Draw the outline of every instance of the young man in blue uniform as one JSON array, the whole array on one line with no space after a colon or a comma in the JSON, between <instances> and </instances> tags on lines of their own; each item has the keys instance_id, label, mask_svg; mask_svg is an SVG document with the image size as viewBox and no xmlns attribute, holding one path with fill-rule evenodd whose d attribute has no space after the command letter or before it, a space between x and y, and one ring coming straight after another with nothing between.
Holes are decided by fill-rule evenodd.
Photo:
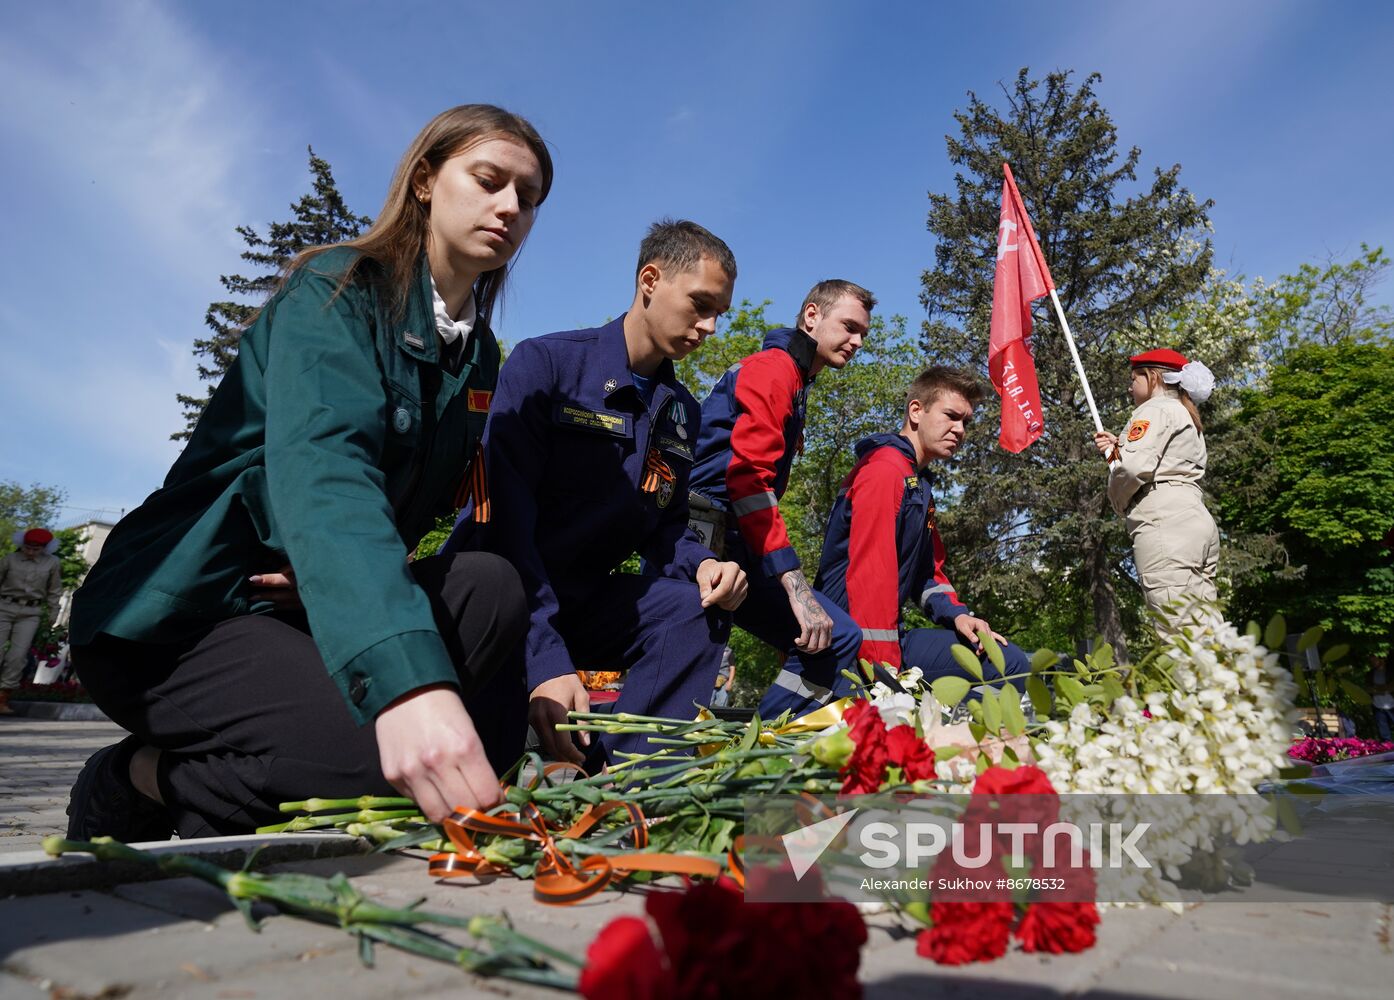
<instances>
[{"instance_id":1,"label":"young man in blue uniform","mask_svg":"<svg viewBox=\"0 0 1394 1000\"><path fill-rule=\"evenodd\" d=\"M847 280L820 281L806 296L795 328L768 332L760 351L747 357L721 377L703 404L702 428L693 475L695 527L709 526L711 541L745 569L751 580L750 598L735 615L736 624L787 655L786 666L761 701L760 715L769 718L807 702L800 678L805 666L836 677L841 669L854 669L862 633L842 609L808 585L778 507L794 459L802 447L808 389L822 368L843 368L861 346L876 301L869 291Z\"/></svg>"},{"instance_id":2,"label":"young man in blue uniform","mask_svg":"<svg viewBox=\"0 0 1394 1000\"><path fill-rule=\"evenodd\" d=\"M527 719L551 757L597 767L620 753L646 750L646 737L605 735L585 754L557 726L570 710L587 711L590 702L576 669L623 669L628 672L615 712L686 717L709 701L734 610L745 596L745 575L735 563L719 561L688 529L688 483L701 412L694 398L675 378L673 364L697 348L730 305L737 268L727 244L694 222L665 220L652 226L640 248L634 301L628 313L602 327L556 333L519 342L502 369L482 443L484 473L446 548L481 548L504 556L519 570L531 613L521 672L502 671L495 686L499 710L491 725L505 728L520 753ZM618 574L614 570L636 550L644 559L645 575Z\"/></svg>"},{"instance_id":3,"label":"young man in blue uniform","mask_svg":"<svg viewBox=\"0 0 1394 1000\"><path fill-rule=\"evenodd\" d=\"M1029 658L965 606L945 573L946 551L936 525L930 463L950 459L963 441L973 410L983 397L983 388L972 376L949 368L933 367L920 374L909 389L905 418L899 434L876 433L856 445L857 462L843 483L828 522L816 587L850 614L862 628L861 658L898 669L918 666L928 680L950 675L973 679L954 660L950 651L954 643L964 643L983 656L978 632L990 633L1003 648L1006 676L1021 688L1029 671ZM803 677L811 690L807 709L850 692L846 678L825 673L812 677ZM916 603L942 628L902 630L901 610L908 600ZM985 680L998 678L996 668L984 658L982 666Z\"/></svg>"}]
</instances>

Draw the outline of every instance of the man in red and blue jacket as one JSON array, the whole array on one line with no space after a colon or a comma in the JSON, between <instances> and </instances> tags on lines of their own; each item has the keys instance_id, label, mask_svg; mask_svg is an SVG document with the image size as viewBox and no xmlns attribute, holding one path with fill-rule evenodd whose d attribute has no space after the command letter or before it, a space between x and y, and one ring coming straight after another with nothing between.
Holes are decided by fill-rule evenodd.
<instances>
[{"instance_id":1,"label":"man in red and blue jacket","mask_svg":"<svg viewBox=\"0 0 1394 1000\"><path fill-rule=\"evenodd\" d=\"M805 701L800 677L806 664L830 676L855 667L861 631L843 609L808 585L778 506L803 437L808 389L821 368L843 368L862 345L876 300L866 289L846 280L828 280L815 285L803 302L796 329L777 329L766 334L762 350L745 358L723 375L703 404L701 426L691 478L694 507L713 511L720 526L710 542L747 571L749 595L734 617L736 624L789 656L779 679L759 706L762 717L774 717L789 703ZM705 516L699 511L693 526L700 530Z\"/></svg>"},{"instance_id":2,"label":"man in red and blue jacket","mask_svg":"<svg viewBox=\"0 0 1394 1000\"><path fill-rule=\"evenodd\" d=\"M988 632L1002 645L1006 677L1021 689L1030 670L1029 659L1019 647L1006 641L962 602L945 572L946 550L936 526L930 463L950 459L962 443L973 408L983 397L983 388L971 375L937 366L924 371L911 386L902 431L872 435L856 445L857 462L844 481L827 526L816 587L852 616L862 629L859 657L898 670L917 666L928 680L951 675L973 679L954 661L950 647L959 642L983 656L978 633ZM913 601L941 628L902 631L901 608ZM819 676L811 680L829 687L834 698L851 692L845 678ZM985 658L981 670L989 681L1001 675ZM817 706L811 702L800 707L811 710Z\"/></svg>"}]
</instances>

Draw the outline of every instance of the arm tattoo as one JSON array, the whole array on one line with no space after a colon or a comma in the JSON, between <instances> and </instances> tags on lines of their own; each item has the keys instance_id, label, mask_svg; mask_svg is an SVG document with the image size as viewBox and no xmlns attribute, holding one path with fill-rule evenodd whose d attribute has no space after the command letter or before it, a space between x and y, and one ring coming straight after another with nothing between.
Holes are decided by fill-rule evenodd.
<instances>
[{"instance_id":1,"label":"arm tattoo","mask_svg":"<svg viewBox=\"0 0 1394 1000\"><path fill-rule=\"evenodd\" d=\"M788 572L791 588L791 600L801 606L808 615L811 621L817 622L827 617L823 609L816 599L811 588L801 570L795 570Z\"/></svg>"}]
</instances>

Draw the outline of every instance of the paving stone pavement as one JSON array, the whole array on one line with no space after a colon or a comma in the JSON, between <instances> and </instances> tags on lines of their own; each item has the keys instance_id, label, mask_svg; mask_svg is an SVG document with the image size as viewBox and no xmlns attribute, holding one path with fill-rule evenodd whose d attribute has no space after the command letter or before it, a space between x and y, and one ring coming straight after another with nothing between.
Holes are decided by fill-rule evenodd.
<instances>
[{"instance_id":1,"label":"paving stone pavement","mask_svg":"<svg viewBox=\"0 0 1394 1000\"><path fill-rule=\"evenodd\" d=\"M122 738L126 732L111 722L64 722L15 716L0 718L0 856L9 852L34 850L43 836L66 831L67 793L86 759L97 750Z\"/></svg>"},{"instance_id":2,"label":"paving stone pavement","mask_svg":"<svg viewBox=\"0 0 1394 1000\"><path fill-rule=\"evenodd\" d=\"M484 996L554 998L554 992L477 978L447 966L379 947L373 970L359 965L353 940L338 930L277 915L256 935L218 891L190 879L177 879L96 890L65 891L0 900L0 998L207 998L211 1000L325 996L339 1000ZM914 954L914 941L882 916L869 920L871 938L861 961L867 996L879 1000L937 995L1018 1000L1063 996L1126 998L1370 997L1388 994L1394 974L1389 905L1371 902L1259 903L1235 894L1230 900L1196 904L1179 916L1157 908L1106 911L1097 947L1081 955L1041 957L1015 952L995 963L961 968L937 968ZM529 885L505 878L483 884L435 883L426 876L421 858L370 856L298 862L278 869L348 875L360 892L399 906L426 895L428 907L460 914L507 912L521 930L579 954L599 927L618 915L642 912L643 892L608 893L578 906L552 909L532 902ZM40 836L63 831L67 789L87 755L121 734L110 724L0 720L0 854L35 850ZM778 995L778 984L770 984L765 996Z\"/></svg>"}]
</instances>

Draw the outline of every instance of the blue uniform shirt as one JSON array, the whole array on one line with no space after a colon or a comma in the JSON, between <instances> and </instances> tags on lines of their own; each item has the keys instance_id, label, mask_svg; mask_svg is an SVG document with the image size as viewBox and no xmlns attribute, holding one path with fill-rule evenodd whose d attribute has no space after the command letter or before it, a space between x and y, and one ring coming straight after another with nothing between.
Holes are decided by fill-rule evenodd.
<instances>
[{"instance_id":1,"label":"blue uniform shirt","mask_svg":"<svg viewBox=\"0 0 1394 1000\"><path fill-rule=\"evenodd\" d=\"M445 550L482 549L504 556L519 570L529 599L530 623L525 649L528 688L573 671L574 665L556 625L561 604L583 596L636 550L652 575L692 580L702 560L715 558L688 528L687 492L700 409L666 360L653 375L654 393L648 406L640 399L630 371L622 316L603 327L557 333L525 340L514 348L501 371L483 440L489 520L475 524L473 502L462 514Z\"/></svg>"}]
</instances>

